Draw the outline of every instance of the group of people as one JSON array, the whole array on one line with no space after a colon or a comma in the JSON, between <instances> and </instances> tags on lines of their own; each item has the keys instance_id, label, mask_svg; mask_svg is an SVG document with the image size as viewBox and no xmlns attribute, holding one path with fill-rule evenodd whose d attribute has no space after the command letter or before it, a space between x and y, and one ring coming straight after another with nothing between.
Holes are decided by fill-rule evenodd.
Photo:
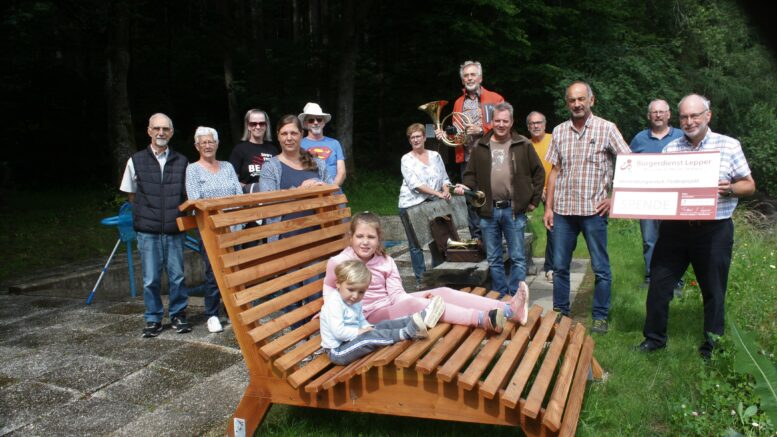
<instances>
[{"instance_id":1,"label":"group of people","mask_svg":"<svg viewBox=\"0 0 777 437\"><path fill-rule=\"evenodd\" d=\"M339 141L323 135L323 127L332 119L317 103L308 103L299 115L287 115L281 118L277 131L280 148L272 139L269 116L261 109L250 109L245 115L243 141L234 147L228 162L215 159L219 144L219 133L211 127L198 127L194 134L194 145L200 159L190 164L184 155L171 149L168 144L174 133L173 121L166 114L158 113L150 117L147 132L151 141L148 147L133 154L127 162L120 189L127 194L133 206L133 224L136 231L142 266L143 292L145 306L143 338L157 337L163 330L164 308L161 297L161 280L163 269L168 273L168 311L172 329L179 333L189 333L192 328L186 317L189 296L184 286L184 234L178 230L176 220L179 215L178 206L187 199L191 200L333 183L342 184L345 179L344 155ZM205 285L205 313L209 332L221 332L223 328L219 317L220 299L219 290L207 255L203 250Z\"/></svg>"},{"instance_id":2,"label":"group of people","mask_svg":"<svg viewBox=\"0 0 777 437\"><path fill-rule=\"evenodd\" d=\"M629 146L615 124L592 113L595 97L589 84L578 80L566 88L564 97L570 118L547 133L546 117L536 110L528 114L526 123L530 139L513 130L513 107L500 95L482 87L482 65L468 60L459 69L463 90L452 110L468 115L471 122L463 128L470 140L456 150L456 162L461 164L462 180L452 191L457 195L469 190L481 190L485 195L485 205L470 211L469 227L473 238L481 239L486 249L493 289L503 294L514 294L527 275L523 243L527 214L543 202L545 207L543 219L547 234L544 270L545 278L553 284L553 308L566 316L570 311L570 267L578 236L582 233L587 245L595 278L592 308L592 333L607 333L612 281L607 244L607 231L615 156L626 153L694 152L715 150L721 153L716 220L707 221L687 220L640 220L645 266L645 282L648 286L643 342L636 349L648 353L666 347L669 303L688 266L693 266L704 299L704 340L698 350L703 358L709 358L714 348L716 336L722 335L724 327L724 303L733 242L733 225L731 218L739 197L752 195L755 184L740 144L736 139L712 132L709 127L712 114L709 100L698 94L688 94L678 103L680 130L669 125L671 114L668 102L658 99L649 102L647 117L650 127L636 135ZM406 209L432 198L449 199L448 177L436 152L424 151L422 130L414 125L406 131L413 150L402 159L403 186L400 196L400 214L407 215ZM416 278L423 272L423 258L410 225L405 224ZM503 259L503 238L507 244L510 272L506 274ZM435 135L441 140L448 133L438 128Z\"/></svg>"},{"instance_id":3,"label":"group of people","mask_svg":"<svg viewBox=\"0 0 777 437\"><path fill-rule=\"evenodd\" d=\"M322 320L322 344L334 362L347 363L379 346L405 339L422 338L438 320L500 332L507 321L525 324L529 300L524 242L527 214L544 202L543 220L547 234L544 277L553 284L553 308L562 315L570 312L570 264L580 233L586 241L595 277L592 310L592 332L607 333L612 279L607 248L607 231L614 158L619 154L718 150L721 154L716 220L704 221L670 220L641 220L647 289L644 341L636 348L647 353L665 347L667 340L668 307L675 288L688 266L692 264L704 298L704 341L698 350L707 359L713 351L715 337L723 334L724 303L733 242L732 215L739 197L751 195L756 187L738 140L710 131L711 103L698 93L685 96L678 105L680 129L671 127L668 102L656 98L648 106L649 128L635 136L629 147L615 124L592 113L596 98L589 84L578 80L566 88L564 98L571 117L547 133L546 116L534 110L525 118L529 139L514 129L514 107L500 95L482 87L482 65L468 60L459 69L463 90L452 110L467 114L466 143L456 148L456 163L461 165L461 183L451 184L441 154L425 148L426 126L416 122L405 131L412 149L400 161L403 178L399 199L399 212L407 234L414 274L419 281L425 267L423 252L409 222L407 210L423 202L475 190L485 193L485 204L477 209L468 204L468 225L472 238L483 241L494 289L510 300L489 299L443 287L410 293L404 290L395 261L383 251L380 220L372 213L359 213L351 220L349 247L329 261L324 282ZM130 157L121 187L130 197L143 267L144 297L146 307L144 337L154 337L162 331L161 272L164 266L169 276L169 313L172 327L180 334L192 330L186 319L187 296L183 286L183 236L176 228L177 206L185 200L344 182L346 173L342 149L337 141L323 135L323 128L332 118L315 103L308 103L301 114L282 116L276 130L280 148L273 144L268 114L256 108L246 112L243 141L234 148L229 162L215 160L220 138L213 128L199 127L193 138L201 159L191 164L167 145L174 132L171 118L161 113L150 117L148 131L152 144ZM205 255L206 288L205 311L210 332L220 331L218 288ZM509 273L505 268L502 240L508 245ZM439 128L434 134L441 140L447 133Z\"/></svg>"}]
</instances>

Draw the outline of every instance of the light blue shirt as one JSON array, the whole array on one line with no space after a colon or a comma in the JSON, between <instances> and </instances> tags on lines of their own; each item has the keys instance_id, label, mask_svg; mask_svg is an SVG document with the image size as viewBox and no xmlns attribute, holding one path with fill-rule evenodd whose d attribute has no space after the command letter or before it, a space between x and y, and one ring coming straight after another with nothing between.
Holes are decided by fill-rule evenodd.
<instances>
[{"instance_id":1,"label":"light blue shirt","mask_svg":"<svg viewBox=\"0 0 777 437\"><path fill-rule=\"evenodd\" d=\"M664 146L663 152L694 152L719 150L721 155L719 173L719 180L727 180L733 182L749 176L751 172L738 140L727 136L715 133L708 129L707 133L696 149L684 136ZM716 220L725 219L731 217L738 203L738 198L733 196L718 196L716 216Z\"/></svg>"},{"instance_id":2,"label":"light blue shirt","mask_svg":"<svg viewBox=\"0 0 777 437\"><path fill-rule=\"evenodd\" d=\"M218 161L220 170L216 173L212 173L197 162L189 164L186 170L186 188L188 200L192 200L219 197L239 194L243 194L243 191L233 167L228 161Z\"/></svg>"},{"instance_id":3,"label":"light blue shirt","mask_svg":"<svg viewBox=\"0 0 777 437\"><path fill-rule=\"evenodd\" d=\"M632 140L629 146L633 153L661 153L665 146L672 141L683 136L683 130L671 127L670 126L668 134L659 139L652 135L651 129L646 129L638 133Z\"/></svg>"},{"instance_id":4,"label":"light blue shirt","mask_svg":"<svg viewBox=\"0 0 777 437\"><path fill-rule=\"evenodd\" d=\"M338 291L326 295L323 306L320 313L320 324L321 346L326 349L333 349L338 347L343 343L352 340L358 336L360 328L371 326L367 321L363 314L361 301L352 305L345 304Z\"/></svg>"}]
</instances>

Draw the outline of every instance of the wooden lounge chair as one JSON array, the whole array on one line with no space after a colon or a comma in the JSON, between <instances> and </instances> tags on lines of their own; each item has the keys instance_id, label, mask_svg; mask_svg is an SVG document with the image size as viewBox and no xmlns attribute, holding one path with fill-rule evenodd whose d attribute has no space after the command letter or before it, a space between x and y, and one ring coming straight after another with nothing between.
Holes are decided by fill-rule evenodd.
<instances>
[{"instance_id":1,"label":"wooden lounge chair","mask_svg":"<svg viewBox=\"0 0 777 437\"><path fill-rule=\"evenodd\" d=\"M228 428L231 435L253 435L272 404L280 404L520 427L528 436L574 435L590 372L599 373L592 358L594 343L582 325L551 311L544 314L539 306L531 307L527 325L517 327L508 322L501 335L489 335L481 329L439 323L425 340L401 342L377 351L345 367L331 364L326 354L319 353L319 320L313 317L322 307L321 289L327 260L348 245L349 210L344 194L336 194L336 185L185 202L180 209L191 214L178 220L180 230L199 229L237 339L250 374L250 382ZM237 230L236 226L264 219L264 225ZM470 292L483 294L487 291L478 287ZM295 218L277 219L294 214Z\"/></svg>"}]
</instances>

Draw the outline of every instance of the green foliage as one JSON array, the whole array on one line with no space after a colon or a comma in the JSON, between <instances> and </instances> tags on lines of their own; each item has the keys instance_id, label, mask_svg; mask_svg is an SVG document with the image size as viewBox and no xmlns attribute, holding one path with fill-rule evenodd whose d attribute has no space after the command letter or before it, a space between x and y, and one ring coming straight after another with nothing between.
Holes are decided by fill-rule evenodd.
<instances>
[{"instance_id":1,"label":"green foliage","mask_svg":"<svg viewBox=\"0 0 777 437\"><path fill-rule=\"evenodd\" d=\"M740 139L758 189L773 195L777 194L777 143L775 139L777 135L777 113L774 107L767 103L761 102L755 104L748 110L741 127L745 133Z\"/></svg>"},{"instance_id":2,"label":"green foliage","mask_svg":"<svg viewBox=\"0 0 777 437\"><path fill-rule=\"evenodd\" d=\"M777 370L774 366L763 354L750 333L739 329L732 320L729 324L729 332L736 351L734 364L734 368L737 372L749 374L755 381L753 392L760 399L760 407L773 423L777 424Z\"/></svg>"}]
</instances>

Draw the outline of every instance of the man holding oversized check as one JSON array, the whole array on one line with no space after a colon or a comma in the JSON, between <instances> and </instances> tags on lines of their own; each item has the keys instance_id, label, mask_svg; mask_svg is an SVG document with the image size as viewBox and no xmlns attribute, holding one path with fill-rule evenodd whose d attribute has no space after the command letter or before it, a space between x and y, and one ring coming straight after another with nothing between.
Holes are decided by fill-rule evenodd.
<instances>
[{"instance_id":1,"label":"man holding oversized check","mask_svg":"<svg viewBox=\"0 0 777 437\"><path fill-rule=\"evenodd\" d=\"M728 274L731 261L734 231L731 217L740 197L754 194L755 184L740 144L736 139L712 132L708 126L712 116L709 100L697 94L692 94L683 98L678 105L680 124L685 136L665 145L664 155L632 155L619 157L616 167L612 217L658 218L662 220L658 239L651 264L651 276L646 305L646 318L643 331L645 339L636 349L643 352L651 352L666 347L669 303L673 296L673 288L690 263L693 267L702 292L704 306L704 341L698 349L702 357L709 360L715 345L715 337L724 333L724 306ZM641 176L647 169L652 173L650 178Z\"/></svg>"}]
</instances>

